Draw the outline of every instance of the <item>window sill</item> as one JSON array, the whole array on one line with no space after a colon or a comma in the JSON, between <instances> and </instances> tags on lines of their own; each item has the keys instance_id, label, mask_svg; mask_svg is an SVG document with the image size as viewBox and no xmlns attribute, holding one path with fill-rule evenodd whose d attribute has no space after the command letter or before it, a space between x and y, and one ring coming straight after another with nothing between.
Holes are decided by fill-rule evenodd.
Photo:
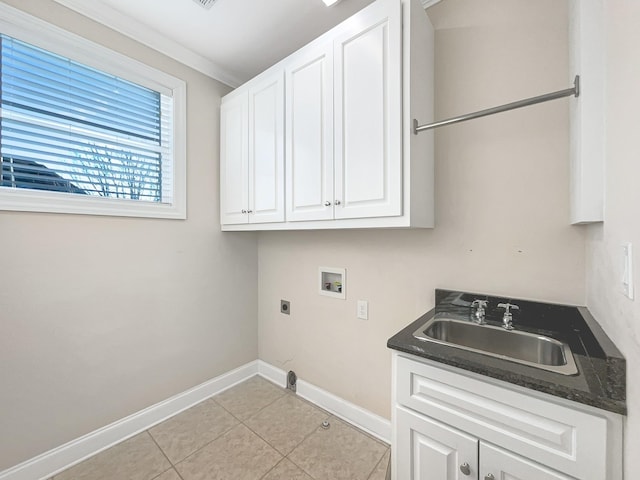
<instances>
[{"instance_id":1,"label":"window sill","mask_svg":"<svg viewBox=\"0 0 640 480\"><path fill-rule=\"evenodd\" d=\"M131 217L177 219L186 219L186 201L169 204L156 203L114 198L98 197L90 197L74 194L16 189L12 188L0 187L0 211L11 211L72 214Z\"/></svg>"}]
</instances>

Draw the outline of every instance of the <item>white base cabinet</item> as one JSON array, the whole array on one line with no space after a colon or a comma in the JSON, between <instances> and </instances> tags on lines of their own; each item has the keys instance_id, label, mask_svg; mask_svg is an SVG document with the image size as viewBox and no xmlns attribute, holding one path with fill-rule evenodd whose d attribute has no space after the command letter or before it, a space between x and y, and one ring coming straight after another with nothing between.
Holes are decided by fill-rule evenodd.
<instances>
[{"instance_id":1,"label":"white base cabinet","mask_svg":"<svg viewBox=\"0 0 640 480\"><path fill-rule=\"evenodd\" d=\"M516 480L572 480L573 478L547 468L539 464L513 454L500 448L481 442L479 451L481 479L492 480L507 480L511 479Z\"/></svg>"},{"instance_id":2,"label":"white base cabinet","mask_svg":"<svg viewBox=\"0 0 640 480\"><path fill-rule=\"evenodd\" d=\"M392 467L392 478L396 480L540 480L622 480L622 416L538 392L409 355L394 352Z\"/></svg>"},{"instance_id":3,"label":"white base cabinet","mask_svg":"<svg viewBox=\"0 0 640 480\"><path fill-rule=\"evenodd\" d=\"M435 480L460 480L467 479L496 480L516 479L521 480L569 480L573 478L547 468L537 463L481 441L477 438L470 436L447 425L404 409L398 406L397 413L398 442L396 446L398 453L396 479Z\"/></svg>"},{"instance_id":4,"label":"white base cabinet","mask_svg":"<svg viewBox=\"0 0 640 480\"><path fill-rule=\"evenodd\" d=\"M455 480L459 478L478 478L478 439L432 419L415 413L399 406L396 410L396 424L399 434L394 448L397 453L397 464L395 478L400 479L443 480Z\"/></svg>"},{"instance_id":5,"label":"white base cabinet","mask_svg":"<svg viewBox=\"0 0 640 480\"><path fill-rule=\"evenodd\" d=\"M433 117L433 29L419 0L377 0L364 9L223 98L221 109L221 230L264 230L405 227L434 227L433 132L413 135L412 120L430 121ZM262 91L261 84L272 85L273 78L284 79L284 96L279 96L280 88ZM259 110L252 110L256 91L261 93ZM248 119L244 121L236 112L241 108L247 110Z\"/></svg>"}]
</instances>

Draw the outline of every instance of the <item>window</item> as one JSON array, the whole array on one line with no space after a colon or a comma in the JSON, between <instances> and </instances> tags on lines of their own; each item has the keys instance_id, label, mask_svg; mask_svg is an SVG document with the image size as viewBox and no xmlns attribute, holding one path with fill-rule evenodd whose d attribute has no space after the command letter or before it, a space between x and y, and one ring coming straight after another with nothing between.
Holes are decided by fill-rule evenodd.
<instances>
[{"instance_id":1,"label":"window","mask_svg":"<svg viewBox=\"0 0 640 480\"><path fill-rule=\"evenodd\" d=\"M184 82L99 46L53 27L10 7L0 5L0 105L0 209L113 215L185 218ZM6 21L4 9L10 10Z\"/></svg>"}]
</instances>

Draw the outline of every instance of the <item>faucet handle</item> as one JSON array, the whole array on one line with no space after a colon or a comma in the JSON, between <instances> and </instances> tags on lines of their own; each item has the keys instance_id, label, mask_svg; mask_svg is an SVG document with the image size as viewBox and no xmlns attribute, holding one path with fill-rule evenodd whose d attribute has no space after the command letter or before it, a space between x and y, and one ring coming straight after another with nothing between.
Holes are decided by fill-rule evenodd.
<instances>
[{"instance_id":1,"label":"faucet handle","mask_svg":"<svg viewBox=\"0 0 640 480\"><path fill-rule=\"evenodd\" d=\"M476 307L476 311L472 314L475 318L475 322L480 325L486 324L485 317L485 310L489 301L485 300L476 299L472 302L471 307Z\"/></svg>"},{"instance_id":2,"label":"faucet handle","mask_svg":"<svg viewBox=\"0 0 640 480\"><path fill-rule=\"evenodd\" d=\"M496 308L504 308L505 310L505 315L510 314L511 314L511 310L518 310L521 308L517 305L508 303L499 303Z\"/></svg>"},{"instance_id":3,"label":"faucet handle","mask_svg":"<svg viewBox=\"0 0 640 480\"><path fill-rule=\"evenodd\" d=\"M504 308L505 310L503 318L503 327L507 330L513 330L512 317L511 310L519 310L519 306L514 304L506 303L501 303L496 306L499 308Z\"/></svg>"}]
</instances>

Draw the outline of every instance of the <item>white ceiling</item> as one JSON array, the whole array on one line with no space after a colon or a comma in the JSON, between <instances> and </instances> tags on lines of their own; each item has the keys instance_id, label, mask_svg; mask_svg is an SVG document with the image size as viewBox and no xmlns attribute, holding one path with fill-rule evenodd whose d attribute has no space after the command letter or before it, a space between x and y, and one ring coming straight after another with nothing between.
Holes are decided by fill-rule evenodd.
<instances>
[{"instance_id":1,"label":"white ceiling","mask_svg":"<svg viewBox=\"0 0 640 480\"><path fill-rule=\"evenodd\" d=\"M372 2L374 0L344 0L331 7L326 7L321 0L217 0L208 11L192 0L54 0L64 5L148 45L231 86L237 86L293 52ZM434 0L421 0L426 4Z\"/></svg>"}]
</instances>

